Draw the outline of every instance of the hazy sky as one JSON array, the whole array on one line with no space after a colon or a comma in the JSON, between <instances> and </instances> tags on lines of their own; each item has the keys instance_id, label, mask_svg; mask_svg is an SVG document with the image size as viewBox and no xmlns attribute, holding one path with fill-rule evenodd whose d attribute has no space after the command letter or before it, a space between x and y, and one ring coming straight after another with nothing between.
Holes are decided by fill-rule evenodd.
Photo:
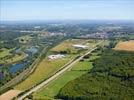
<instances>
[{"instance_id":1,"label":"hazy sky","mask_svg":"<svg viewBox=\"0 0 134 100\"><path fill-rule=\"evenodd\" d=\"M103 19L110 19L112 20L117 19L121 19L134 20L134 0L0 0L0 20L49 20L62 19L60 20L69 19L98 19L96 20Z\"/></svg>"}]
</instances>

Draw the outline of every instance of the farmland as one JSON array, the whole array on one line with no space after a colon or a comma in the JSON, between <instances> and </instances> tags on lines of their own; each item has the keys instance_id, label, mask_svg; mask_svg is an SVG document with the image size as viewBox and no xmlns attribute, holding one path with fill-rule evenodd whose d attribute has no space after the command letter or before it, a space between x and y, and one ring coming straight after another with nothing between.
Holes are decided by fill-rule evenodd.
<instances>
[{"instance_id":1,"label":"farmland","mask_svg":"<svg viewBox=\"0 0 134 100\"><path fill-rule=\"evenodd\" d=\"M134 51L134 40L129 40L131 41L119 42L114 49L117 50L121 50L130 51Z\"/></svg>"}]
</instances>

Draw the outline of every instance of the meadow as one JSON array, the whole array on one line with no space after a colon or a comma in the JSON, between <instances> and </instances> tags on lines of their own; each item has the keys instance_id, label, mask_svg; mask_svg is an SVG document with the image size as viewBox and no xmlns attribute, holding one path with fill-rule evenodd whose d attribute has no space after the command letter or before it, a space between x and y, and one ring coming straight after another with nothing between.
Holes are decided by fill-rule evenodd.
<instances>
[{"instance_id":1,"label":"meadow","mask_svg":"<svg viewBox=\"0 0 134 100\"><path fill-rule=\"evenodd\" d=\"M3 49L0 49L0 58L2 58L11 54L10 53L11 50L5 48L1 48Z\"/></svg>"},{"instance_id":2,"label":"meadow","mask_svg":"<svg viewBox=\"0 0 134 100\"><path fill-rule=\"evenodd\" d=\"M91 39L90 40L88 39L69 39L67 40L66 40L57 46L51 49L51 51L55 52L66 51L68 53L76 54L77 53L81 50L77 49L76 50L73 46L73 45L78 44L85 45L91 47L95 44L97 44L95 43L100 41L95 41Z\"/></svg>"},{"instance_id":3,"label":"meadow","mask_svg":"<svg viewBox=\"0 0 134 100\"><path fill-rule=\"evenodd\" d=\"M33 86L34 86L50 76L57 71L64 65L69 61L70 61L71 57L72 56L67 56L69 57L54 60L52 61L48 60L47 58L40 62L36 69L27 79L23 81L19 84L14 87L14 89L20 90L24 90L23 91L28 89Z\"/></svg>"}]
</instances>

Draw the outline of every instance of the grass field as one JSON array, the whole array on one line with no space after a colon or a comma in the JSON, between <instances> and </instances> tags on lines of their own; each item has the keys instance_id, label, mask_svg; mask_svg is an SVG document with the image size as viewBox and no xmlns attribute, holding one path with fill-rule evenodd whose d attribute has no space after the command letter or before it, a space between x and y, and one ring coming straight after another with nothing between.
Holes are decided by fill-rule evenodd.
<instances>
[{"instance_id":1,"label":"grass field","mask_svg":"<svg viewBox=\"0 0 134 100\"><path fill-rule=\"evenodd\" d=\"M5 48L1 48L3 49L0 49L0 58L2 58L8 55L10 55L10 51L12 51Z\"/></svg>"},{"instance_id":2,"label":"grass field","mask_svg":"<svg viewBox=\"0 0 134 100\"><path fill-rule=\"evenodd\" d=\"M15 85L15 89L21 90L25 90L33 86L47 78L51 75L58 70L72 58L72 56L68 56L68 57L63 58L50 61L47 59L47 58L42 61L38 66L34 73L32 74L25 80L16 86Z\"/></svg>"},{"instance_id":3,"label":"grass field","mask_svg":"<svg viewBox=\"0 0 134 100\"><path fill-rule=\"evenodd\" d=\"M94 42L96 41L94 41L90 39L91 40L79 39L68 39L70 40L66 40L57 46L51 49L51 51L57 52L62 51L69 51L71 53L77 53L79 49L75 49L73 46L73 45L78 44L84 45L91 46L96 43Z\"/></svg>"},{"instance_id":4,"label":"grass field","mask_svg":"<svg viewBox=\"0 0 134 100\"><path fill-rule=\"evenodd\" d=\"M134 51L134 40L129 40L131 41L120 42L115 46L114 50L121 50L130 51Z\"/></svg>"},{"instance_id":5,"label":"grass field","mask_svg":"<svg viewBox=\"0 0 134 100\"><path fill-rule=\"evenodd\" d=\"M22 52L21 54L14 54L16 55L8 59L2 60L0 60L0 63L13 63L24 59L28 56L26 54Z\"/></svg>"},{"instance_id":6,"label":"grass field","mask_svg":"<svg viewBox=\"0 0 134 100\"><path fill-rule=\"evenodd\" d=\"M54 97L55 96L56 96L62 87L70 81L78 77L79 77L84 74L88 72L92 67L92 62L90 62L88 61L92 59L92 60L97 58L99 56L97 56L93 54L89 59L85 59L84 61L81 61L75 64L72 69L66 72L60 77L55 80L49 85L46 87L45 87L33 94L34 99L53 99Z\"/></svg>"},{"instance_id":7,"label":"grass field","mask_svg":"<svg viewBox=\"0 0 134 100\"><path fill-rule=\"evenodd\" d=\"M87 69L88 71L90 67L91 69L91 64L86 63L84 64L79 64L79 63L75 65L78 67L74 68L72 69L74 70L68 71L63 75L50 84L48 87L44 88L40 91L34 94L34 98L39 99L53 98L65 84L74 79L78 77L87 72Z\"/></svg>"}]
</instances>

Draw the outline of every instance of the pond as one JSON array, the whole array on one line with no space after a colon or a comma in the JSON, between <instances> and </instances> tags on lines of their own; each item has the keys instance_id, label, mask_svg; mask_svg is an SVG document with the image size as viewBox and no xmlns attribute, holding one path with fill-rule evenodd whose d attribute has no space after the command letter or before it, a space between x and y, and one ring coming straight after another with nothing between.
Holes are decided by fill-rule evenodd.
<instances>
[{"instance_id":1,"label":"pond","mask_svg":"<svg viewBox=\"0 0 134 100\"><path fill-rule=\"evenodd\" d=\"M0 64L0 67L3 67L3 64Z\"/></svg>"},{"instance_id":2,"label":"pond","mask_svg":"<svg viewBox=\"0 0 134 100\"><path fill-rule=\"evenodd\" d=\"M37 53L38 49L37 47L29 47L31 48L27 49L27 51L33 54Z\"/></svg>"},{"instance_id":3,"label":"pond","mask_svg":"<svg viewBox=\"0 0 134 100\"><path fill-rule=\"evenodd\" d=\"M22 63L18 63L10 66L9 72L13 74L17 72L19 70L25 68L28 63L29 62L26 62Z\"/></svg>"},{"instance_id":4,"label":"pond","mask_svg":"<svg viewBox=\"0 0 134 100\"><path fill-rule=\"evenodd\" d=\"M3 75L0 71L0 80L2 80L4 76Z\"/></svg>"},{"instance_id":5,"label":"pond","mask_svg":"<svg viewBox=\"0 0 134 100\"><path fill-rule=\"evenodd\" d=\"M19 48L18 47L15 51L15 53L20 53L21 49Z\"/></svg>"}]
</instances>

